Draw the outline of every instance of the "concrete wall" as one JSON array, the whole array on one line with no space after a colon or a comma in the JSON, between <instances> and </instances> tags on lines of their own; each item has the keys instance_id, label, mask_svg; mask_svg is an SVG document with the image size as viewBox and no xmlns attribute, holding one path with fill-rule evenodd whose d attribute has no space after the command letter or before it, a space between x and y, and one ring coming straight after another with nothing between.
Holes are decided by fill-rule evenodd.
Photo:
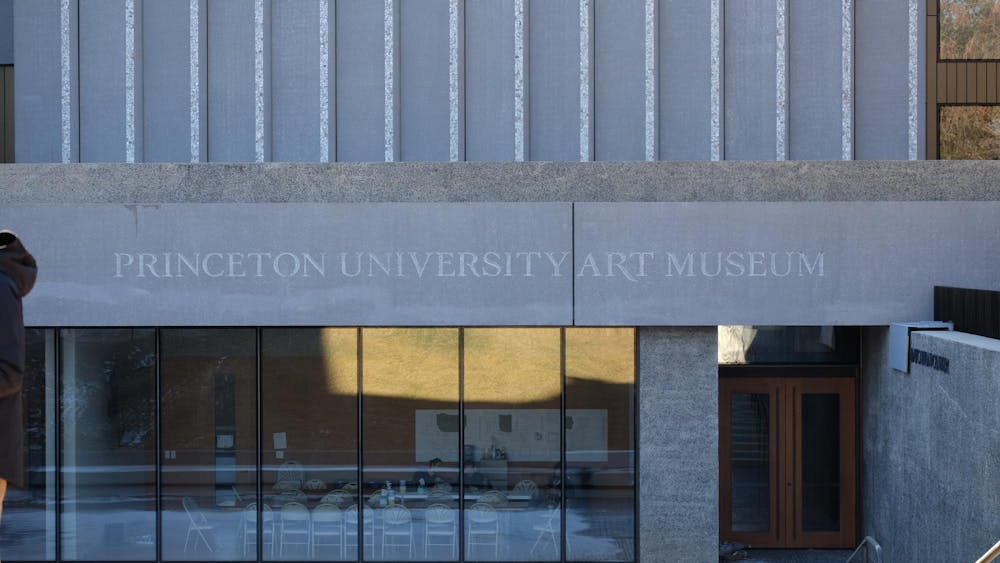
<instances>
[{"instance_id":1,"label":"concrete wall","mask_svg":"<svg viewBox=\"0 0 1000 563\"><path fill-rule=\"evenodd\" d=\"M871 327L864 332L864 362L861 398L862 437L861 468L862 532L877 539L883 545L885 561L973 561L995 543L1000 534L1000 412L1000 341L962 333L946 332L914 332L910 347L948 360L948 373L912 362L909 375L890 369L887 364L888 329Z\"/></svg>"},{"instance_id":2,"label":"concrete wall","mask_svg":"<svg viewBox=\"0 0 1000 563\"><path fill-rule=\"evenodd\" d=\"M640 508L639 555L642 561L714 562L718 560L719 501L717 328L713 327L690 327L650 328L639 328L639 504Z\"/></svg>"},{"instance_id":3,"label":"concrete wall","mask_svg":"<svg viewBox=\"0 0 1000 563\"><path fill-rule=\"evenodd\" d=\"M268 161L653 160L917 158L924 112L919 110L923 2L918 0L559 0L280 0L197 1L175 0L0 0L0 64L12 53L19 68L18 91L18 162ZM4 19L13 4L13 47L4 47Z\"/></svg>"}]
</instances>

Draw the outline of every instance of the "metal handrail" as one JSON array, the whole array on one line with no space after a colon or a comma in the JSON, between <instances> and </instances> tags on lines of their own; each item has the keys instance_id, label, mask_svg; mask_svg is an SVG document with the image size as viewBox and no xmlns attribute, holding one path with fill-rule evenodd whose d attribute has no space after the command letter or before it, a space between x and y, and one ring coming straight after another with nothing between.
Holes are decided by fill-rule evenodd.
<instances>
[{"instance_id":1,"label":"metal handrail","mask_svg":"<svg viewBox=\"0 0 1000 563\"><path fill-rule=\"evenodd\" d=\"M995 545L980 557L975 563L989 563L1000 557L1000 540Z\"/></svg>"},{"instance_id":2,"label":"metal handrail","mask_svg":"<svg viewBox=\"0 0 1000 563\"><path fill-rule=\"evenodd\" d=\"M864 563L882 563L882 549L880 545L875 539L870 536L866 536L860 543L845 563L851 563L857 555L863 552L865 554ZM873 557L869 557L870 552L873 553Z\"/></svg>"}]
</instances>

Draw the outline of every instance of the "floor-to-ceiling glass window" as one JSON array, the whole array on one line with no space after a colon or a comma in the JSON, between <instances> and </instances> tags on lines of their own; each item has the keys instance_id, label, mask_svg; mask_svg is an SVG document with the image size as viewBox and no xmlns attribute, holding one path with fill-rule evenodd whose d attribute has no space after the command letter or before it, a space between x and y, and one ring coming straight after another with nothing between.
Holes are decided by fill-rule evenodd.
<instances>
[{"instance_id":1,"label":"floor-to-ceiling glass window","mask_svg":"<svg viewBox=\"0 0 1000 563\"><path fill-rule=\"evenodd\" d=\"M261 330L262 494L264 503L248 502L241 504L243 515L239 535L241 551L255 552L258 533L256 518L260 516L261 552L264 560L283 559L356 560L358 484L357 462L358 398L358 328L276 328Z\"/></svg>"},{"instance_id":2,"label":"floor-to-ceiling glass window","mask_svg":"<svg viewBox=\"0 0 1000 563\"><path fill-rule=\"evenodd\" d=\"M92 561L128 560L147 561L156 559L156 450L155 331L151 329L69 329L60 331L61 367L61 387L62 473L61 554L63 560Z\"/></svg>"},{"instance_id":3,"label":"floor-to-ceiling glass window","mask_svg":"<svg viewBox=\"0 0 1000 563\"><path fill-rule=\"evenodd\" d=\"M331 560L377 560L470 561L635 560L635 331L615 328L478 328L113 328L28 330L25 399L27 487L8 491L0 548L4 560L130 561Z\"/></svg>"},{"instance_id":4,"label":"floor-to-ceiling glass window","mask_svg":"<svg viewBox=\"0 0 1000 563\"><path fill-rule=\"evenodd\" d=\"M633 329L611 328L569 328L565 330L566 482L566 511L567 559L590 561L634 561L635 515L635 459L634 455L635 379L635 333Z\"/></svg>"},{"instance_id":5,"label":"floor-to-ceiling glass window","mask_svg":"<svg viewBox=\"0 0 1000 563\"><path fill-rule=\"evenodd\" d=\"M162 473L161 477L162 543L163 559L173 560L256 560L257 554L244 548L239 539L239 525L243 517L240 494L257 489L257 433L256 331L252 329L162 329L160 350L161 394Z\"/></svg>"},{"instance_id":6,"label":"floor-to-ceiling glass window","mask_svg":"<svg viewBox=\"0 0 1000 563\"><path fill-rule=\"evenodd\" d=\"M466 420L465 437L465 496L466 558L470 560L559 560L561 556L561 497L562 485L560 408L562 391L561 332L559 328L470 328L464 330L464 399Z\"/></svg>"},{"instance_id":7,"label":"floor-to-ceiling glass window","mask_svg":"<svg viewBox=\"0 0 1000 563\"><path fill-rule=\"evenodd\" d=\"M362 330L362 378L363 486L364 556L365 560L424 560L445 561L457 559L458 537L457 514L459 451L459 330L450 328L385 328Z\"/></svg>"},{"instance_id":8,"label":"floor-to-ceiling glass window","mask_svg":"<svg viewBox=\"0 0 1000 563\"><path fill-rule=\"evenodd\" d=\"M9 487L4 500L2 526L0 530L0 557L9 561L50 561L55 559L56 549L56 415L56 342L55 331L50 329L27 329L26 334L26 365L22 397L22 407L24 430L24 444L25 481L23 487Z\"/></svg>"}]
</instances>

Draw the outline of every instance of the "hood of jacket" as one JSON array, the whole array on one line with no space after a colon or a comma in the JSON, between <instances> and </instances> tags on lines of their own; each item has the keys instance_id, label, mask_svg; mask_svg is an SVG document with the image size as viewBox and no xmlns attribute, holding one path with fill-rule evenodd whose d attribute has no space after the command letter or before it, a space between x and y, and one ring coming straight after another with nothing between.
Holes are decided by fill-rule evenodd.
<instances>
[{"instance_id":1,"label":"hood of jacket","mask_svg":"<svg viewBox=\"0 0 1000 563\"><path fill-rule=\"evenodd\" d=\"M0 230L0 274L4 274L13 281L19 293L23 297L29 293L34 285L37 273L37 265L33 256L28 252L15 234L6 230Z\"/></svg>"}]
</instances>

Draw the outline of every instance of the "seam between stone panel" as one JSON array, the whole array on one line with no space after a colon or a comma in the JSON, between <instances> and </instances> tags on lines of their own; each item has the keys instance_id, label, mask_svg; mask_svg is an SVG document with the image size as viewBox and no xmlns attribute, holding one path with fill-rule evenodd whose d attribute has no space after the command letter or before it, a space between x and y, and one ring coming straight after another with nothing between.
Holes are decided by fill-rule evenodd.
<instances>
[{"instance_id":1,"label":"seam between stone panel","mask_svg":"<svg viewBox=\"0 0 1000 563\"><path fill-rule=\"evenodd\" d=\"M263 162L265 154L264 124L264 4L263 0L255 0L254 9L254 85L255 107L255 162Z\"/></svg>"},{"instance_id":2,"label":"seam between stone panel","mask_svg":"<svg viewBox=\"0 0 1000 563\"><path fill-rule=\"evenodd\" d=\"M320 0L319 5L319 53L320 61L319 70L320 74L319 79L319 138L320 162L329 162L329 84L328 80L329 58L329 21L328 0Z\"/></svg>"},{"instance_id":3,"label":"seam between stone panel","mask_svg":"<svg viewBox=\"0 0 1000 563\"><path fill-rule=\"evenodd\" d=\"M526 160L525 139L525 87L524 64L525 31L524 12L524 0L514 0L514 101L514 160L520 162Z\"/></svg>"},{"instance_id":4,"label":"seam between stone panel","mask_svg":"<svg viewBox=\"0 0 1000 563\"><path fill-rule=\"evenodd\" d=\"M710 160L715 161L721 160L722 155L721 100L722 96L721 87L721 68L722 64L721 41L721 0L710 0L710 63L711 85L710 102L711 122L710 145Z\"/></svg>"},{"instance_id":5,"label":"seam between stone panel","mask_svg":"<svg viewBox=\"0 0 1000 563\"><path fill-rule=\"evenodd\" d=\"M199 0L190 0L189 9L189 40L190 98L189 102L190 148L190 162L200 162L200 41L200 13Z\"/></svg>"},{"instance_id":6,"label":"seam between stone panel","mask_svg":"<svg viewBox=\"0 0 1000 563\"><path fill-rule=\"evenodd\" d=\"M645 5L645 135L645 158L648 162L657 159L657 101L656 34L656 0L646 0Z\"/></svg>"},{"instance_id":7,"label":"seam between stone panel","mask_svg":"<svg viewBox=\"0 0 1000 563\"><path fill-rule=\"evenodd\" d=\"M455 162L459 160L459 36L459 0L449 0L449 160Z\"/></svg>"},{"instance_id":8,"label":"seam between stone panel","mask_svg":"<svg viewBox=\"0 0 1000 563\"><path fill-rule=\"evenodd\" d=\"M909 0L908 25L908 86L909 96L908 119L908 160L918 160L918 108L919 38L919 13L918 0Z\"/></svg>"},{"instance_id":9,"label":"seam between stone panel","mask_svg":"<svg viewBox=\"0 0 1000 563\"><path fill-rule=\"evenodd\" d=\"M776 160L782 161L787 159L787 142L788 138L787 123L787 42L786 0L776 0L776 137Z\"/></svg>"},{"instance_id":10,"label":"seam between stone panel","mask_svg":"<svg viewBox=\"0 0 1000 563\"><path fill-rule=\"evenodd\" d=\"M853 126L854 114L853 73L853 44L854 40L853 19L854 4L852 0L842 0L842 140L842 160L853 160Z\"/></svg>"},{"instance_id":11,"label":"seam between stone panel","mask_svg":"<svg viewBox=\"0 0 1000 563\"><path fill-rule=\"evenodd\" d=\"M126 163L135 163L135 145L136 141L135 120L136 107L135 102L135 60L136 56L135 49L135 0L125 0L125 43L124 47L125 53L125 159Z\"/></svg>"},{"instance_id":12,"label":"seam between stone panel","mask_svg":"<svg viewBox=\"0 0 1000 563\"><path fill-rule=\"evenodd\" d=\"M61 152L62 162L67 163L72 161L72 109L71 90L70 39L71 35L70 30L70 0L61 0L60 9L60 35L61 95Z\"/></svg>"},{"instance_id":13,"label":"seam between stone panel","mask_svg":"<svg viewBox=\"0 0 1000 563\"><path fill-rule=\"evenodd\" d=\"M591 161L590 138L590 123L591 119L590 102L590 25L589 0L579 0L579 27L580 31L579 44L579 161Z\"/></svg>"},{"instance_id":14,"label":"seam between stone panel","mask_svg":"<svg viewBox=\"0 0 1000 563\"><path fill-rule=\"evenodd\" d=\"M394 0L384 0L384 7L384 127L384 161L389 162L394 161L395 129L394 71L395 57L394 46L395 40L394 25Z\"/></svg>"}]
</instances>

